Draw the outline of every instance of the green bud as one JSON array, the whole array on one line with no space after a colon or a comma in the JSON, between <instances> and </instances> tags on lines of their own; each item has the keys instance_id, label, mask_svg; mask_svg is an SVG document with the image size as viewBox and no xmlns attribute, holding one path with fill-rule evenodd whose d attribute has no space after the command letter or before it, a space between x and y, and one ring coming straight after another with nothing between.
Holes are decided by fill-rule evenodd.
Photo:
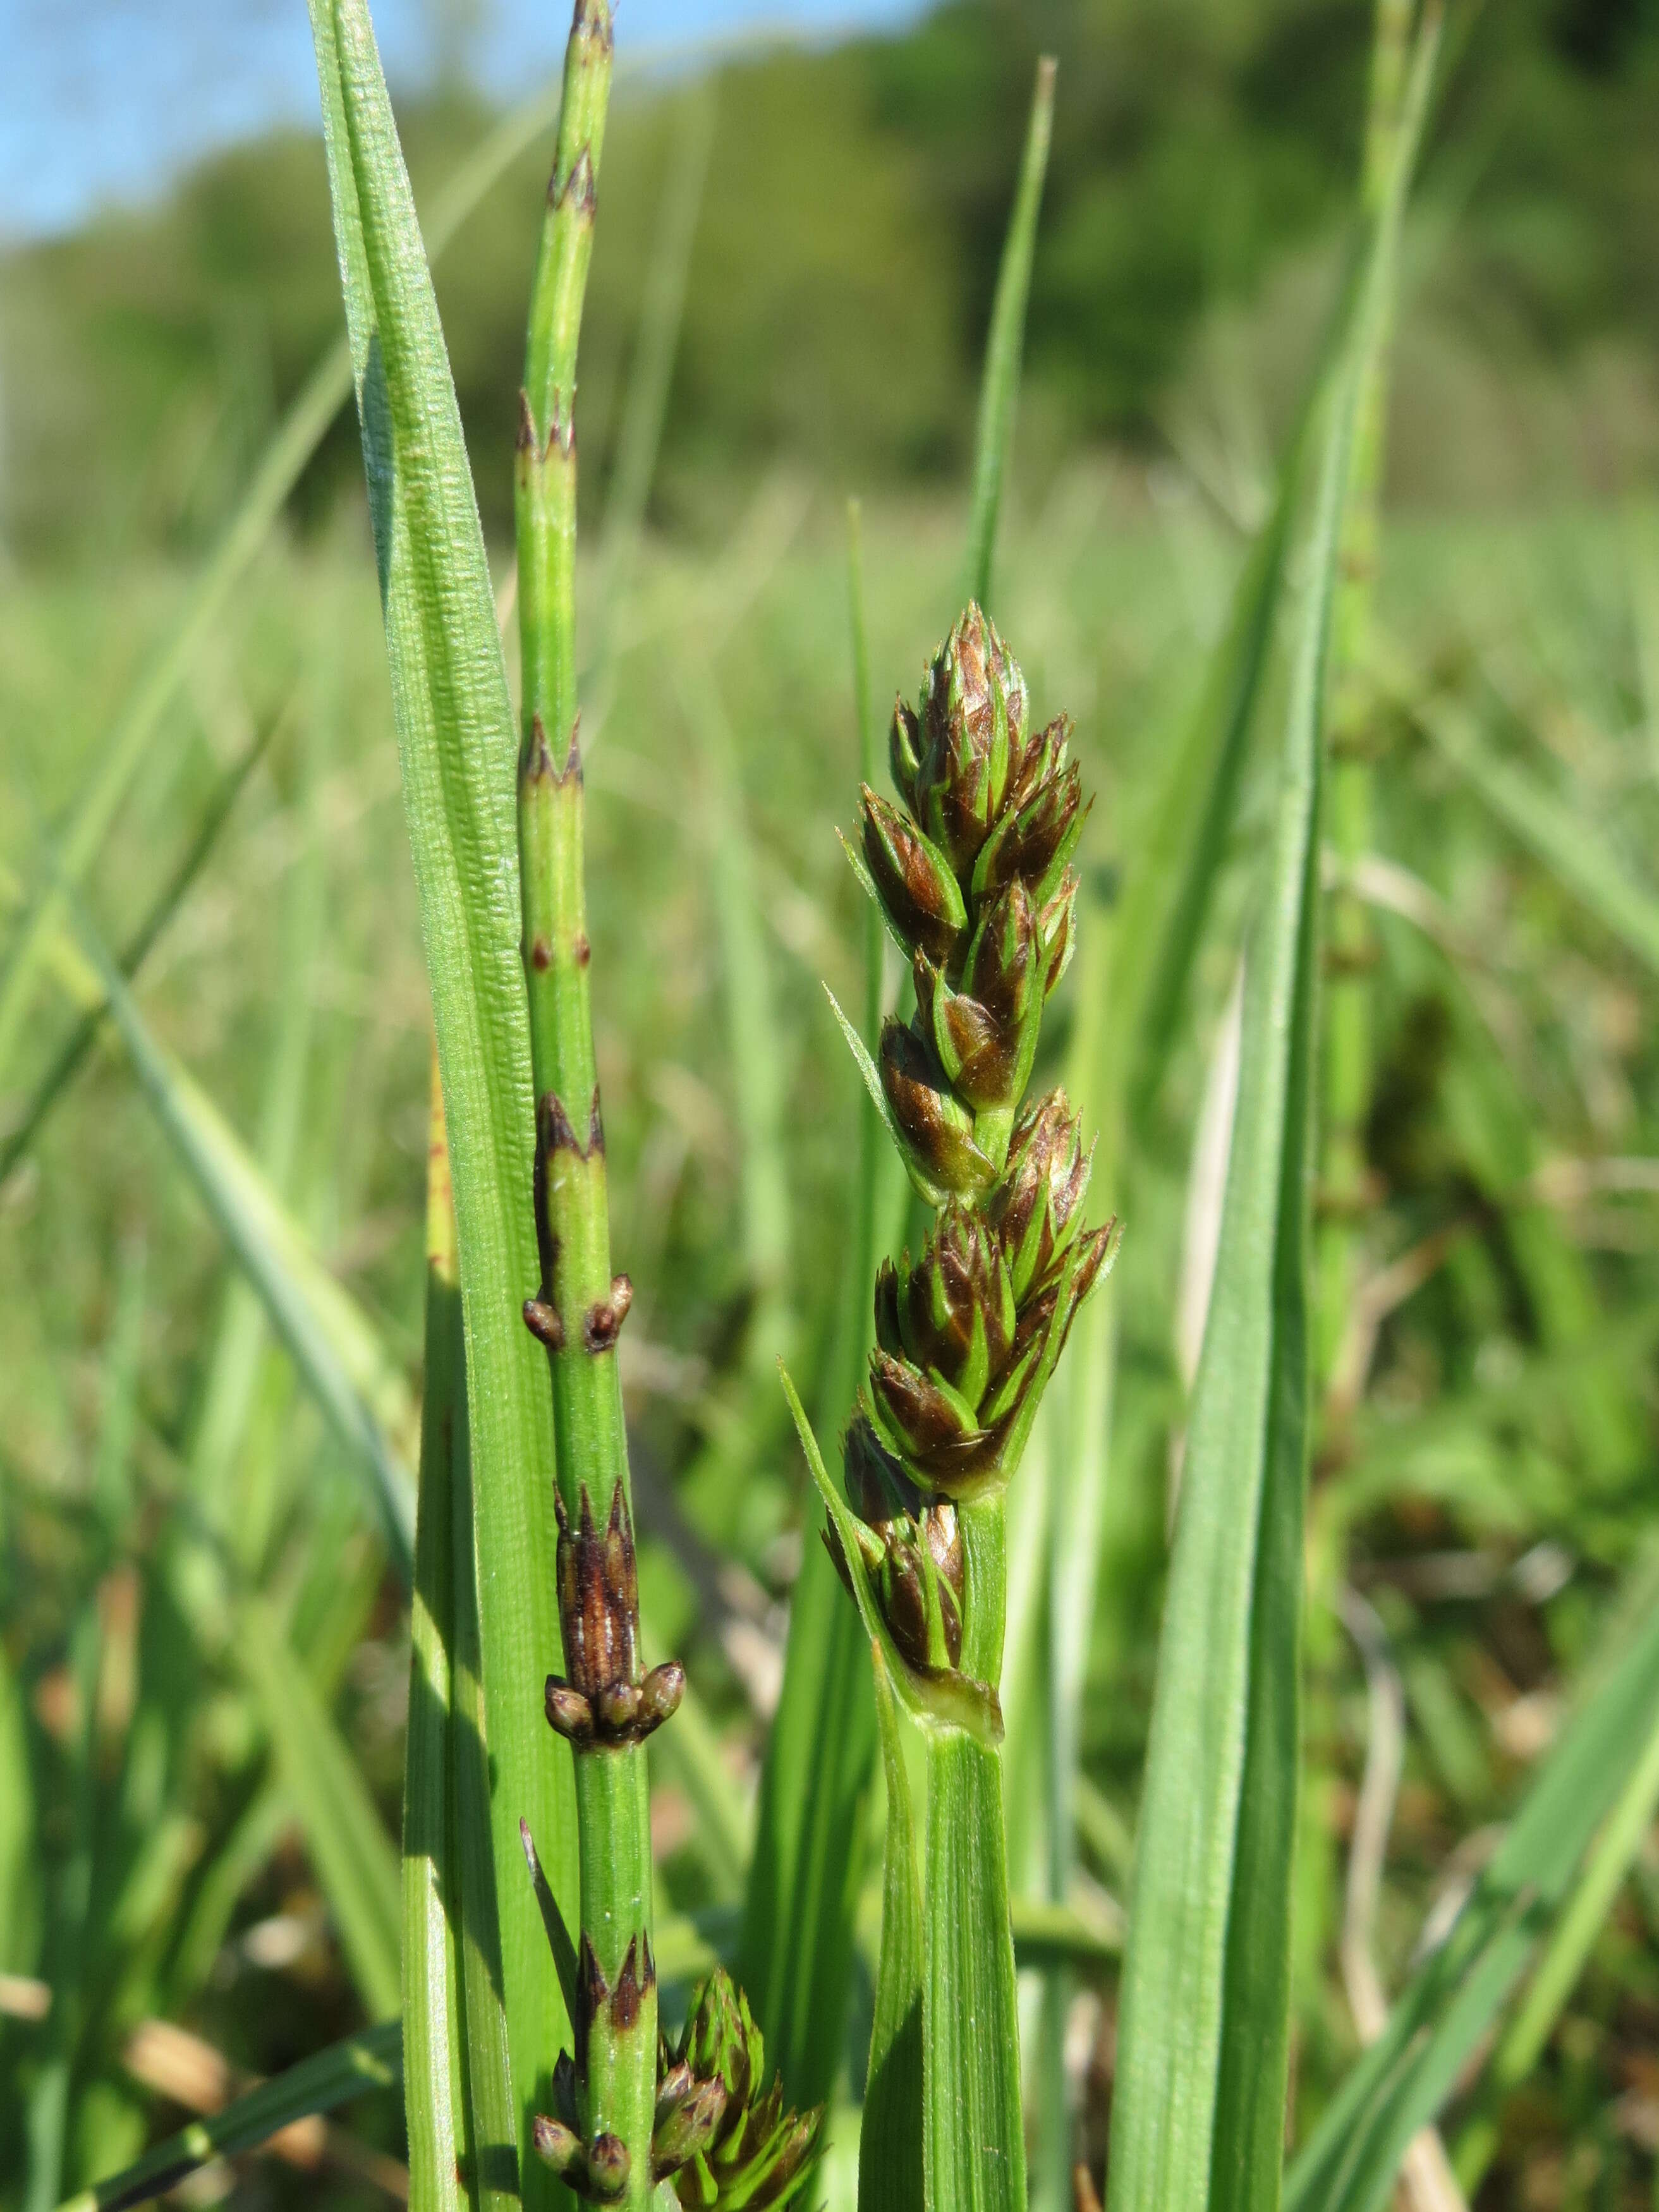
<instances>
[{"instance_id":1,"label":"green bud","mask_svg":"<svg viewBox=\"0 0 1659 2212\"><path fill-rule=\"evenodd\" d=\"M843 1444L848 1496L859 1519L860 1540L872 1593L900 1653L914 1668L936 1670L955 1665L960 1656L962 1633L963 1550L954 1509L948 1500L926 1501L896 1456L881 1443L868 1416L860 1413L850 1425ZM825 1533L830 1553L850 1590L850 1577L833 1527Z\"/></svg>"},{"instance_id":2,"label":"green bud","mask_svg":"<svg viewBox=\"0 0 1659 2212\"><path fill-rule=\"evenodd\" d=\"M955 1201L945 1209L916 1264L907 1251L898 1263L884 1262L878 1272L875 1294L876 1333L881 1348L952 1387L975 1410L994 1377L1001 1374L1012 1349L1017 1322L1014 1290L1002 1249L983 1217Z\"/></svg>"},{"instance_id":3,"label":"green bud","mask_svg":"<svg viewBox=\"0 0 1659 2212\"><path fill-rule=\"evenodd\" d=\"M862 786L863 811L862 848L866 863L889 921L900 941L914 952L919 950L940 964L950 959L967 928L967 913L962 893L947 860L915 825L866 786Z\"/></svg>"},{"instance_id":4,"label":"green bud","mask_svg":"<svg viewBox=\"0 0 1659 2212\"><path fill-rule=\"evenodd\" d=\"M783 2111L781 2083L759 2093L764 2063L763 2043L744 1999L723 1969L716 1969L696 1993L677 2053L665 2056L652 2157L655 2176L670 2175L681 2206L702 2212L737 2212L783 2203L805 2176L822 2120L822 2109L800 2116Z\"/></svg>"},{"instance_id":5,"label":"green bud","mask_svg":"<svg viewBox=\"0 0 1659 2212\"><path fill-rule=\"evenodd\" d=\"M1052 769L1040 775L1023 797L1017 793L978 855L970 887L975 905L1015 879L1024 880L1039 905L1073 849L1089 810L1082 802L1079 769L1063 765L1069 722L1059 720L1042 734L1042 744L1052 743L1056 757Z\"/></svg>"},{"instance_id":6,"label":"green bud","mask_svg":"<svg viewBox=\"0 0 1659 2212\"><path fill-rule=\"evenodd\" d=\"M1079 1126L1062 1091L1054 1091L1024 1112L1015 1126L1004 1176L988 1202L988 1212L1010 1270L1014 1296L1021 1304L1053 1279L1081 1222L1092 1156L1083 1152Z\"/></svg>"},{"instance_id":7,"label":"green bud","mask_svg":"<svg viewBox=\"0 0 1659 2212\"><path fill-rule=\"evenodd\" d=\"M1006 800L1012 769L1024 758L1026 693L1021 672L979 606L970 604L925 672L920 728L920 758L902 787L923 827L960 876L968 877ZM895 720L895 752L902 725Z\"/></svg>"},{"instance_id":8,"label":"green bud","mask_svg":"<svg viewBox=\"0 0 1659 2212\"><path fill-rule=\"evenodd\" d=\"M951 1091L928 1042L915 1029L890 1018L883 1030L878 1066L884 1091L912 1179L928 1202L939 1206L950 1194L969 1194L987 1189L995 1178L995 1166L974 1143L974 1115Z\"/></svg>"}]
</instances>

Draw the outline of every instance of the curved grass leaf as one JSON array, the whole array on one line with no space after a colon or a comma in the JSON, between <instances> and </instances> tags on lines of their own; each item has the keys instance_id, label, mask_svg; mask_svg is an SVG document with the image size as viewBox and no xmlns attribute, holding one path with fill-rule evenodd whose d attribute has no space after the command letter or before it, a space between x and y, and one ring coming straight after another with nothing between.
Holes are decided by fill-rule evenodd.
<instances>
[{"instance_id":1,"label":"curved grass leaf","mask_svg":"<svg viewBox=\"0 0 1659 2212\"><path fill-rule=\"evenodd\" d=\"M346 2038L231 2102L216 2115L192 2122L125 2169L66 2200L58 2212L126 2212L167 2192L208 2161L254 2149L285 2127L314 2114L326 2112L367 2092L396 2086L401 2069L401 2030L394 2020Z\"/></svg>"},{"instance_id":2,"label":"curved grass leaf","mask_svg":"<svg viewBox=\"0 0 1659 2212\"><path fill-rule=\"evenodd\" d=\"M968 597L989 605L995 538L1018 398L1027 306L1038 216L1051 139L1055 67L1053 58L1045 56L1039 63L1020 176L994 295L979 410L969 539Z\"/></svg>"},{"instance_id":3,"label":"curved grass leaf","mask_svg":"<svg viewBox=\"0 0 1659 2212\"><path fill-rule=\"evenodd\" d=\"M183 902L210 853L251 772L263 757L278 723L274 720L264 726L216 784L193 836L136 930L121 949L117 961L123 975L131 981ZM31 1147L51 1111L82 1064L97 1036L103 1013L100 1007L85 1012L36 1086L19 1122L0 1147L0 1188Z\"/></svg>"},{"instance_id":4,"label":"curved grass leaf","mask_svg":"<svg viewBox=\"0 0 1659 2212\"><path fill-rule=\"evenodd\" d=\"M1272 2208L1279 2203L1287 2066L1291 1869L1297 1789L1302 1547L1310 1389L1308 1195L1320 903L1318 830L1326 668L1342 519L1359 404L1387 307L1387 281L1409 165L1408 131L1370 246L1360 307L1326 434L1288 713L1268 889L1249 953L1240 1082L1214 1288L1193 1405L1159 1659L1121 2001L1120 2061L1109 2168L1109 2212ZM1413 113L1422 113L1435 49L1426 40L1417 58Z\"/></svg>"},{"instance_id":5,"label":"curved grass leaf","mask_svg":"<svg viewBox=\"0 0 1659 2212\"><path fill-rule=\"evenodd\" d=\"M93 991L104 998L139 1082L164 1133L193 1180L235 1257L262 1297L277 1332L352 1459L368 1474L394 1565L407 1584L413 1568L413 1480L388 1435L386 1415L407 1416L407 1395L353 1301L318 1262L246 1150L198 1085L157 1045L125 981L82 912L76 920L91 966Z\"/></svg>"},{"instance_id":6,"label":"curved grass leaf","mask_svg":"<svg viewBox=\"0 0 1659 2212\"><path fill-rule=\"evenodd\" d=\"M516 743L484 550L444 342L384 79L363 0L311 0L334 216L382 593L405 799L446 1103L465 1324L483 1702L489 1720L494 1871L502 1979L526 2190L546 2187L529 2154L529 2122L556 2060L565 2020L533 1896L524 1879L518 1821L528 1818L556 1893L574 1893L574 1835L568 1765L554 1760L525 1712L560 1644L554 1595L550 1399L540 1358L519 1320L518 1304L538 1279L530 1177L533 1146L528 1027L520 961L514 797Z\"/></svg>"}]
</instances>

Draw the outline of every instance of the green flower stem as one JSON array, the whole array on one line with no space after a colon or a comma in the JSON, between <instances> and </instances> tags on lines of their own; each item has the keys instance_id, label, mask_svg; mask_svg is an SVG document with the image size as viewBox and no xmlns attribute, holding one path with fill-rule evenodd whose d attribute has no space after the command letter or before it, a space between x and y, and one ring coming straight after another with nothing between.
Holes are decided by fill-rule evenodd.
<instances>
[{"instance_id":1,"label":"green flower stem","mask_svg":"<svg viewBox=\"0 0 1659 2212\"><path fill-rule=\"evenodd\" d=\"M536 717L562 765L574 735L576 714L574 580L576 524L575 370L580 320L592 242L595 198L612 69L612 12L607 0L578 0L568 47L556 161L532 287L515 490L520 562L520 617L526 761Z\"/></svg>"},{"instance_id":2,"label":"green flower stem","mask_svg":"<svg viewBox=\"0 0 1659 2212\"><path fill-rule=\"evenodd\" d=\"M606 0L578 0L567 53L557 153L532 289L515 483L523 700L519 803L523 939L538 1115L538 1207L544 1279L528 1317L548 1349L554 1396L556 1478L568 1541L618 1516L631 1552L631 1501L616 1345L629 1291L611 1272L605 1150L592 1040L584 884L584 798L577 729L574 576L576 528L575 362L612 62L611 10ZM656 2087L657 1994L651 1949L651 1868L646 1758L640 1741L623 1738L574 1743L585 2022L578 2024L581 2118L585 2136L616 2136L629 2154L625 2204L643 2209L651 2199L651 2137ZM601 1575L603 1602L631 1649L637 1644L637 1602L630 1572ZM578 1623L568 1613L562 1624L568 1662Z\"/></svg>"},{"instance_id":3,"label":"green flower stem","mask_svg":"<svg viewBox=\"0 0 1659 2212\"><path fill-rule=\"evenodd\" d=\"M1015 1966L1010 1914L1000 1748L953 1729L941 1729L927 1737L927 1949L923 2032L928 2200L933 2212L1023 2212L1026 2190ZM1000 1679L1006 1608L1006 1510L1000 1497L963 1507L959 1516L965 1559L962 1669L994 1686Z\"/></svg>"}]
</instances>

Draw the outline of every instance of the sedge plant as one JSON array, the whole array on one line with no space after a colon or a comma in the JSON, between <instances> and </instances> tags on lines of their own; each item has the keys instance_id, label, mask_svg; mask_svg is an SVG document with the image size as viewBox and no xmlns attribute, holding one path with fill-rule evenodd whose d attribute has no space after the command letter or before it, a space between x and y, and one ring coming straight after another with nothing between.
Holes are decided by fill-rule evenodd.
<instances>
[{"instance_id":1,"label":"sedge plant","mask_svg":"<svg viewBox=\"0 0 1659 2212\"><path fill-rule=\"evenodd\" d=\"M402 2051L410 2154L410 2202L429 2209L586 2201L707 2212L783 2204L807 2185L820 2136L774 2083L747 2002L723 1971L696 1991L672 2040L659 2019L644 1746L688 1694L672 1661L646 1667L617 1352L632 1293L611 1253L583 876L582 753L575 673L575 365L612 70L609 0L578 0L532 301L516 481L522 698L516 714L413 204L363 0L313 0L353 373L361 415L435 1027L426 1396L414 1557L413 1682L404 1801L401 2034L389 2026L349 2038L84 2199L133 2203L212 2152L386 2081ZM1309 500L1292 471L1261 556L1247 571L1216 720L1225 751L1247 736L1267 635L1291 634L1272 830L1248 952L1238 1098L1205 1349L1188 1411L1182 1487L1123 1972L1109 2202L1122 2212L1375 2212L1405 2145L1448 2093L1525 1963L1519 1904L1563 1911L1499 2076L1533 2052L1611 1877L1652 1804L1659 1643L1651 1613L1586 1702L1453 1928L1285 2174L1291 1862L1298 1774L1304 1478L1317 1314L1309 1297L1315 1076L1328 1039L1319 872L1346 520L1366 481L1367 392L1373 391L1407 171L1409 131L1378 170L1368 242L1306 437ZM1010 1936L1000 1691L1018 1463L1071 1327L1112 1258L1111 1223L1090 1227L1088 1133L1057 1091L1028 1103L1046 1007L1079 922L1074 854L1088 813L1064 718L1039 727L1017 661L984 611L1012 383L989 379L969 603L928 666L889 747L896 804L868 766L854 862L908 965L905 1006L852 1041L921 1209L908 1250L878 1262L861 1224L875 1341L834 1484L787 1386L871 1654L888 1800L878 1959L858 2193L864 2212L1014 2212L1025 2200L1019 2037ZM1205 874L1202 807L1212 783L1218 833L1231 786L1177 757L1167 844L1176 908ZM266 1666L271 1733L309 1751L315 1796L344 1766L318 1753L290 1675ZM299 1358L322 1293L271 1257L263 1290ZM919 1724L927 1806L919 1839L898 1716ZM1419 123L1433 41L1419 35L1402 114ZM143 1036L117 971L102 986L136 1060ZM1104 1168L1116 1188L1125 1102L1103 1112ZM1602 1871L1568 1905L1599 1824ZM1116 1081L1134 1088L1147 1054L1125 1048Z\"/></svg>"}]
</instances>

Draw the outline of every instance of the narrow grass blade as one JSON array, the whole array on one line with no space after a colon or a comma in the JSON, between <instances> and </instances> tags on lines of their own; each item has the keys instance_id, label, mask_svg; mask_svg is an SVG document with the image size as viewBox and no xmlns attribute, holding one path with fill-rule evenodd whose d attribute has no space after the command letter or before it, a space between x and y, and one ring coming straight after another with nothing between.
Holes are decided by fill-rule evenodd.
<instances>
[{"instance_id":1,"label":"narrow grass blade","mask_svg":"<svg viewBox=\"0 0 1659 2212\"><path fill-rule=\"evenodd\" d=\"M186 897L254 767L264 754L278 722L268 722L216 785L192 838L138 927L118 954L118 966L131 981ZM37 1085L17 1126L0 1148L0 1188L27 1153L55 1104L79 1071L98 1034L102 1010L84 1013Z\"/></svg>"},{"instance_id":2,"label":"narrow grass blade","mask_svg":"<svg viewBox=\"0 0 1659 2212\"><path fill-rule=\"evenodd\" d=\"M1561 1735L1445 1939L1423 1964L1391 2011L1384 2032L1348 2075L1289 2171L1285 2212L1376 2212L1388 2200L1402 2154L1419 2129L1434 2118L1459 2082L1553 1915L1570 1896L1583 1853L1648 1757L1659 1722L1659 1615L1649 1602L1626 1647Z\"/></svg>"},{"instance_id":3,"label":"narrow grass blade","mask_svg":"<svg viewBox=\"0 0 1659 2212\"><path fill-rule=\"evenodd\" d=\"M530 2118L556 2057L565 2019L534 1901L523 1876L518 1822L527 1817L557 1892L574 1887L569 1771L515 1716L560 1647L553 1583L552 1445L546 1376L517 1309L538 1280L530 1171L534 1146L515 847L514 775L517 750L485 556L444 344L389 101L363 0L311 0L334 213L386 627L404 793L447 1110L464 1311L483 1687L492 1763L491 1826L501 1965L523 2157L527 2160Z\"/></svg>"},{"instance_id":4,"label":"narrow grass blade","mask_svg":"<svg viewBox=\"0 0 1659 2212\"><path fill-rule=\"evenodd\" d=\"M126 2212L168 2192L207 2162L256 2148L283 2128L313 2114L326 2112L372 2090L393 2087L401 2069L401 2030L395 2020L345 2039L233 2101L217 2114L192 2123L149 2151L137 2163L65 2201L59 2212Z\"/></svg>"},{"instance_id":5,"label":"narrow grass blade","mask_svg":"<svg viewBox=\"0 0 1659 2212\"><path fill-rule=\"evenodd\" d=\"M461 1919L460 1869L450 1819L455 1589L451 1471L459 1410L465 1416L465 1350L441 1086L434 1059L428 1141L424 1393L415 1559L402 1845L402 1941L405 2107L411 2202L422 2212L459 2212L472 2145L464 2075L461 1973L455 1936Z\"/></svg>"},{"instance_id":6,"label":"narrow grass blade","mask_svg":"<svg viewBox=\"0 0 1659 2212\"><path fill-rule=\"evenodd\" d=\"M1271 876L1248 959L1242 1069L1219 1253L1192 1412L1156 1691L1122 2000L1121 2052L1109 2172L1110 2211L1272 2207L1279 2203L1287 2064L1290 1881L1297 1779L1302 1546L1309 1395L1308 1199L1319 895L1318 827L1325 673L1340 535L1360 392L1384 312L1387 225L1378 225L1354 338L1326 437L1286 730Z\"/></svg>"},{"instance_id":7,"label":"narrow grass blade","mask_svg":"<svg viewBox=\"0 0 1659 2212\"><path fill-rule=\"evenodd\" d=\"M313 1862L337 1925L352 1975L369 2011L381 2015L397 2010L399 2001L400 1886L397 1855L355 1762L304 1668L292 1652L280 1614L264 1599L247 1599L240 1608L235 1638L236 1657L260 1711Z\"/></svg>"},{"instance_id":8,"label":"narrow grass blade","mask_svg":"<svg viewBox=\"0 0 1659 2212\"><path fill-rule=\"evenodd\" d=\"M979 408L969 536L968 597L989 606L995 538L1017 404L1027 307L1039 210L1051 139L1055 71L1054 60L1046 56L1039 63L1022 167L994 295Z\"/></svg>"},{"instance_id":9,"label":"narrow grass blade","mask_svg":"<svg viewBox=\"0 0 1659 2212\"><path fill-rule=\"evenodd\" d=\"M1448 697L1413 702L1407 690L1402 699L1420 727L1508 830L1650 974L1659 975L1659 896L1633 878L1619 854L1575 805L1513 761L1500 757L1483 738L1473 717Z\"/></svg>"},{"instance_id":10,"label":"narrow grass blade","mask_svg":"<svg viewBox=\"0 0 1659 2212\"><path fill-rule=\"evenodd\" d=\"M276 1328L349 1455L369 1475L392 1559L406 1583L413 1569L413 1481L369 1400L369 1389L385 1400L396 1394L381 1379L380 1359L351 1300L308 1254L258 1171L205 1096L155 1042L125 983L82 914L80 931L131 1065L164 1133L193 1180L234 1254L263 1299Z\"/></svg>"}]
</instances>

